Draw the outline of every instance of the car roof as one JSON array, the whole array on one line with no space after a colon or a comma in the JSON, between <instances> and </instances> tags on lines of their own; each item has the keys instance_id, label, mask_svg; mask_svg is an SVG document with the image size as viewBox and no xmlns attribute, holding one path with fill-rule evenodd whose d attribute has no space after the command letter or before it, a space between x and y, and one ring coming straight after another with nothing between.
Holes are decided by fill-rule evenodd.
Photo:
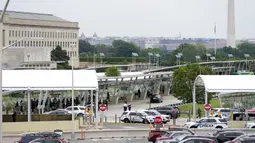
<instances>
[{"instance_id":1,"label":"car roof","mask_svg":"<svg viewBox=\"0 0 255 143\"><path fill-rule=\"evenodd\" d=\"M183 131L165 131L168 133L187 133L189 132Z\"/></svg>"},{"instance_id":2,"label":"car roof","mask_svg":"<svg viewBox=\"0 0 255 143\"><path fill-rule=\"evenodd\" d=\"M204 140L213 141L213 139L206 138L202 138L198 137L196 138L189 138L184 140L184 141L187 140L195 139Z\"/></svg>"}]
</instances>

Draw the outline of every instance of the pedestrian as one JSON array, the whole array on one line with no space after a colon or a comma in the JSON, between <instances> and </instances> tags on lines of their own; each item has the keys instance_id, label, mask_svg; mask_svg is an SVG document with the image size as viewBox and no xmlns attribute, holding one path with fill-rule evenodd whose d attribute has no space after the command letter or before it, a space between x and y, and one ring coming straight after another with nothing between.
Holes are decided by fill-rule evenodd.
<instances>
[{"instance_id":1,"label":"pedestrian","mask_svg":"<svg viewBox=\"0 0 255 143\"><path fill-rule=\"evenodd\" d=\"M127 111L127 106L128 108L127 102L126 100L123 106L124 112Z\"/></svg>"},{"instance_id":2,"label":"pedestrian","mask_svg":"<svg viewBox=\"0 0 255 143\"><path fill-rule=\"evenodd\" d=\"M131 111L131 106L132 106L130 102L128 105L128 110Z\"/></svg>"},{"instance_id":3,"label":"pedestrian","mask_svg":"<svg viewBox=\"0 0 255 143\"><path fill-rule=\"evenodd\" d=\"M201 117L201 109L199 107L197 111L198 115L199 120Z\"/></svg>"},{"instance_id":4,"label":"pedestrian","mask_svg":"<svg viewBox=\"0 0 255 143\"><path fill-rule=\"evenodd\" d=\"M16 122L16 111L14 111L12 115L13 122Z\"/></svg>"}]
</instances>

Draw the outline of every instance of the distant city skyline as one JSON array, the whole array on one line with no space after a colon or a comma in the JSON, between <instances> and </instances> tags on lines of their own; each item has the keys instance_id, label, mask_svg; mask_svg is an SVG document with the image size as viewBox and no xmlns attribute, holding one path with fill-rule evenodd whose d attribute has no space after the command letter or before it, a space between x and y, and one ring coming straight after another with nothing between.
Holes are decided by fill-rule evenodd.
<instances>
[{"instance_id":1,"label":"distant city skyline","mask_svg":"<svg viewBox=\"0 0 255 143\"><path fill-rule=\"evenodd\" d=\"M101 0L96 0L92 1L88 0L75 0L71 1L67 0L11 0L10 5L8 8L9 11L22 11L40 13L49 13L70 21L79 22L80 34L83 32L85 36L91 37L95 31L99 37L113 36L146 37L178 37L180 33L185 38L214 38L214 25L216 22L217 28L217 38L227 39L227 0L156 0L109 0L105 1ZM254 30L255 20L251 17L255 17L255 10L253 10L255 4L255 0L236 0L236 39L255 39L255 34ZM0 8L3 8L5 0L0 2Z\"/></svg>"}]
</instances>

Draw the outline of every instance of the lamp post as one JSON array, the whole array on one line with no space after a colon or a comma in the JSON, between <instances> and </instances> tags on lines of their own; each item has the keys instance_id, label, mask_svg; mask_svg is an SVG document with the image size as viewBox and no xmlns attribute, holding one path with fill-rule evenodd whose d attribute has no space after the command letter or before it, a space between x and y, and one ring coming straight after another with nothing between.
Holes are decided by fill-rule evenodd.
<instances>
[{"instance_id":1,"label":"lamp post","mask_svg":"<svg viewBox=\"0 0 255 143\"><path fill-rule=\"evenodd\" d=\"M178 55L175 55L177 59L176 62L177 67L179 64L180 55L176 54Z\"/></svg>"},{"instance_id":2,"label":"lamp post","mask_svg":"<svg viewBox=\"0 0 255 143\"><path fill-rule=\"evenodd\" d=\"M250 58L250 54L244 54L244 56L246 59L246 69L248 69L248 58Z\"/></svg>"},{"instance_id":3,"label":"lamp post","mask_svg":"<svg viewBox=\"0 0 255 143\"><path fill-rule=\"evenodd\" d=\"M5 5L2 11L0 19L0 49L1 47L0 52L0 143L4 142L3 141L2 130L3 127L2 126L2 56L3 40L3 24L4 16L10 0L7 0Z\"/></svg>"},{"instance_id":4,"label":"lamp post","mask_svg":"<svg viewBox=\"0 0 255 143\"><path fill-rule=\"evenodd\" d=\"M150 53L148 53L149 59L149 63L148 61L149 65L149 69L151 69L151 56L153 56L153 53L148 52Z\"/></svg>"},{"instance_id":5,"label":"lamp post","mask_svg":"<svg viewBox=\"0 0 255 143\"><path fill-rule=\"evenodd\" d=\"M102 57L106 56L105 55L104 53L100 53L101 65L102 67L103 62L102 61Z\"/></svg>"},{"instance_id":6,"label":"lamp post","mask_svg":"<svg viewBox=\"0 0 255 143\"><path fill-rule=\"evenodd\" d=\"M206 53L207 61L208 63L208 61L211 56L211 54L210 53Z\"/></svg>"},{"instance_id":7,"label":"lamp post","mask_svg":"<svg viewBox=\"0 0 255 143\"><path fill-rule=\"evenodd\" d=\"M159 54L155 54L156 58L157 58L156 61L156 68L158 68L160 59L160 55Z\"/></svg>"},{"instance_id":8,"label":"lamp post","mask_svg":"<svg viewBox=\"0 0 255 143\"><path fill-rule=\"evenodd\" d=\"M178 53L179 57L179 66L181 63L181 57L184 55L182 53Z\"/></svg>"},{"instance_id":9,"label":"lamp post","mask_svg":"<svg viewBox=\"0 0 255 143\"><path fill-rule=\"evenodd\" d=\"M75 44L71 44L70 46L72 49L72 55L71 53L72 59L71 60L72 68L71 72L72 76L72 132L71 139L75 140L73 139L75 139L75 135L74 131L75 127L74 116L74 72L73 74L74 70L74 66L73 68L74 60L74 48Z\"/></svg>"},{"instance_id":10,"label":"lamp post","mask_svg":"<svg viewBox=\"0 0 255 143\"><path fill-rule=\"evenodd\" d=\"M198 62L199 64L199 62L201 58L200 56L195 56L197 64Z\"/></svg>"},{"instance_id":11,"label":"lamp post","mask_svg":"<svg viewBox=\"0 0 255 143\"><path fill-rule=\"evenodd\" d=\"M229 61L231 58L233 58L233 54L228 54Z\"/></svg>"}]
</instances>

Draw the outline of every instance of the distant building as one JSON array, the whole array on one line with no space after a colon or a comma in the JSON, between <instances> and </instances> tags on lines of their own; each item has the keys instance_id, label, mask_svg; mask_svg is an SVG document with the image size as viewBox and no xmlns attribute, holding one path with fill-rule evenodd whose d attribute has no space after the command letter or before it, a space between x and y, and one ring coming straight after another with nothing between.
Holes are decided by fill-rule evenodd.
<instances>
[{"instance_id":1,"label":"distant building","mask_svg":"<svg viewBox=\"0 0 255 143\"><path fill-rule=\"evenodd\" d=\"M6 68L23 66L28 67L45 67L51 68L51 66L56 66L55 62L51 62L50 52L58 45L62 47L65 51L66 50L69 57L74 57L74 67L79 67L79 47L78 43L79 37L79 28L77 22L72 22L62 19L51 14L46 14L23 12L7 11L4 18L4 27L3 40L4 38L3 46L5 47L10 46L3 51L3 63ZM74 47L72 48L72 44Z\"/></svg>"}]
</instances>

